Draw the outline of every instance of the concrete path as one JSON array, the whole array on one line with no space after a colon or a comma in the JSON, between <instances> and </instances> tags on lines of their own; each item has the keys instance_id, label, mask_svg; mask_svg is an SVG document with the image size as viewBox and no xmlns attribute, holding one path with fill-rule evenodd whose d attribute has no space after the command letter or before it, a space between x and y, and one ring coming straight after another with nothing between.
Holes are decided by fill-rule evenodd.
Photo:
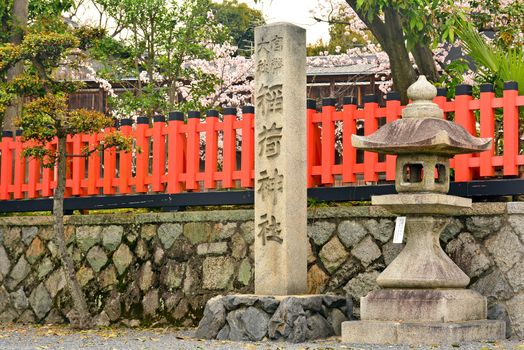
<instances>
[{"instance_id":1,"label":"concrete path","mask_svg":"<svg viewBox=\"0 0 524 350\"><path fill-rule=\"evenodd\" d=\"M446 346L416 347L364 345L354 344L343 344L336 338L308 343L294 344L267 342L250 343L246 342L208 341L192 338L194 329L184 330L168 328L137 330L121 328L78 332L63 326L43 326L39 327L27 326L1 326L0 331L0 350L33 350L70 349L79 350L83 349L112 350L144 350L155 349L170 350L218 349L229 350L243 349L250 350L278 350L282 349L305 350L326 350L343 349L366 350L435 349L486 350L490 349L507 350L524 350L524 341L505 341L490 343L479 343L457 344Z\"/></svg>"}]
</instances>

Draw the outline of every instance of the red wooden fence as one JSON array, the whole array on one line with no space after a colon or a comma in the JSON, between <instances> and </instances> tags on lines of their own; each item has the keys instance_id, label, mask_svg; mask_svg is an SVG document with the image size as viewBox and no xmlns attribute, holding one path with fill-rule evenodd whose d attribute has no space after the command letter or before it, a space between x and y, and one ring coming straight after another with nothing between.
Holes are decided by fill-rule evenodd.
<instances>
[{"instance_id":1,"label":"red wooden fence","mask_svg":"<svg viewBox=\"0 0 524 350\"><path fill-rule=\"evenodd\" d=\"M308 123L308 187L323 185L374 183L381 180L392 181L395 177L395 156L387 155L382 162L376 153L363 152L362 159L358 160L358 151L351 146L351 135L357 131L357 122L363 122L363 135L368 135L377 130L379 121L390 122L400 118L403 107L397 93L389 93L384 107L379 107L375 96L366 96L363 108L357 109L355 98L345 98L342 109L336 112L334 99L324 99L321 114L315 111L314 101L308 103L307 117ZM500 154L496 154L496 145L491 150L478 154L457 155L451 162L451 166L454 170L454 181L461 182L488 178L520 175L519 166L524 164L524 159L519 142L519 107L524 106L524 96L519 96L516 82L509 82L504 85L503 97L495 98L492 84L485 84L480 87L480 99L473 99L471 85L457 85L456 98L452 101L446 101L445 90L440 90L434 101L443 109L447 118L454 116L454 121L476 136L494 138L498 135L501 139ZM339 136L343 146L341 159L336 162L334 157L335 123L342 123L342 131ZM498 124L503 130L495 131Z\"/></svg>"},{"instance_id":2,"label":"red wooden fence","mask_svg":"<svg viewBox=\"0 0 524 350\"><path fill-rule=\"evenodd\" d=\"M148 118L138 118L135 127L130 119L120 120L120 129L124 134L132 136L141 152L124 153L109 149L101 153L94 153L86 159L79 157L70 158L66 184L66 196L82 196L145 193L174 193L222 188L252 188L254 176L254 107L245 106L241 117L237 117L235 108L226 108L221 119L217 111L208 111L204 120L198 112L189 112L186 123L181 112L171 112L166 123L163 116L155 116L151 128ZM314 101L308 99L307 122L308 187L375 183L379 181L393 181L395 177L395 156L380 157L374 153L356 151L351 145L351 135L360 132L368 136L384 123L400 118L402 107L397 93L389 93L384 107L380 107L374 96L366 96L363 108L357 108L355 98L345 98L341 109L337 111L334 99L324 99L321 113L317 112ZM481 85L480 99L472 99L470 86L462 85L457 87L457 95L454 101L447 101L441 90L435 101L448 116L454 115L454 120L475 135L483 137L501 136L504 151L497 155L495 149L479 154L457 156L450 164L455 170L455 181L459 181L519 175L519 166L524 164L524 155L520 155L518 108L524 105L524 96L518 96L516 83L505 84L503 97L495 98L492 85ZM46 197L52 196L56 175L53 169L42 168L38 160L21 158L22 149L26 146L18 135L5 134L0 143L0 200ZM87 144L93 146L100 142L102 134L74 135L68 137L68 153L78 155ZM56 149L56 141L47 145L51 149ZM335 150L335 143L340 144L339 151ZM497 131L496 125L501 125L503 130Z\"/></svg>"}]
</instances>

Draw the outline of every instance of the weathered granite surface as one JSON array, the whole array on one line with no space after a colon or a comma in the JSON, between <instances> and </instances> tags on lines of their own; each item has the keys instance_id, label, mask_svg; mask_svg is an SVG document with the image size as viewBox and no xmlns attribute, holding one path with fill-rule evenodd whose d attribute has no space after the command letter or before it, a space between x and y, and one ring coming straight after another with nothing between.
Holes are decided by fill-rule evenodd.
<instances>
[{"instance_id":1,"label":"weathered granite surface","mask_svg":"<svg viewBox=\"0 0 524 350\"><path fill-rule=\"evenodd\" d=\"M306 110L306 60L302 53L306 51L306 29L289 23L274 23L255 28L255 103L257 110L255 121L255 226L255 293L279 295L302 294L307 292L307 226L306 135L306 125L303 120Z\"/></svg>"},{"instance_id":2,"label":"weathered granite surface","mask_svg":"<svg viewBox=\"0 0 524 350\"><path fill-rule=\"evenodd\" d=\"M230 293L253 293L253 210L231 210L166 213L104 215L77 215L66 218L69 246L73 253L79 277L86 292L93 315L101 315L100 323L135 325L160 324L196 325L201 320L205 303L214 296ZM469 286L488 298L488 318L505 320L508 334L524 340L524 225L524 203L474 203L472 209L457 211L441 235L440 244L453 260L471 279ZM332 293L349 296L354 302L353 317L360 317L360 297L377 288L376 277L398 253L400 246L391 242L395 217L385 210L366 206L344 207L310 208L308 214L308 293ZM57 256L57 249L52 242L52 217L0 217L0 321L5 322L35 323L64 322L70 306ZM99 226L101 238L95 238L98 253L102 250L108 258L97 273L87 258L89 251L80 250L77 233L85 230L85 226ZM24 243L22 229L36 227L36 235L29 244ZM95 263L104 260L102 254L91 254L91 261ZM224 265L221 277L216 278L217 262ZM330 255L324 247L328 244L336 249Z\"/></svg>"}]
</instances>

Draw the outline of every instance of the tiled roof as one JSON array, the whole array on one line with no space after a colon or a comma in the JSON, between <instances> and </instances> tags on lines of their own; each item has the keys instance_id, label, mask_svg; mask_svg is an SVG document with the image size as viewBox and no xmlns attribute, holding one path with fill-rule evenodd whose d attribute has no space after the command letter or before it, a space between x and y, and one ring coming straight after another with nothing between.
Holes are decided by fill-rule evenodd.
<instances>
[{"instance_id":1,"label":"tiled roof","mask_svg":"<svg viewBox=\"0 0 524 350\"><path fill-rule=\"evenodd\" d=\"M343 75L352 75L373 74L377 73L378 69L377 65L371 64L356 64L352 65L348 65L328 67L317 67L309 66L307 69L307 75Z\"/></svg>"},{"instance_id":2,"label":"tiled roof","mask_svg":"<svg viewBox=\"0 0 524 350\"><path fill-rule=\"evenodd\" d=\"M339 60L340 64L337 61L337 56L333 57L327 56L316 56L308 57L307 75L312 76L352 75L364 75L382 73L379 69L378 63L376 63L376 58L373 54L368 56L351 58L354 64L347 64L348 60L346 59ZM60 79L71 79L72 72L70 67L62 66L55 74L55 78ZM76 79L84 81L91 81L87 70L81 68L76 71L75 75ZM95 70L100 70L104 66L100 62L92 61L91 64ZM134 77L130 77L122 80L134 80ZM250 72L248 76L252 76L254 72Z\"/></svg>"},{"instance_id":3,"label":"tiled roof","mask_svg":"<svg viewBox=\"0 0 524 350\"><path fill-rule=\"evenodd\" d=\"M339 61L341 62L337 64L337 60L329 56L318 56L308 57L307 76L320 76L343 75L362 75L382 73L374 55L368 55L370 56L350 58L350 60L354 62L353 64L347 64L347 59Z\"/></svg>"}]
</instances>

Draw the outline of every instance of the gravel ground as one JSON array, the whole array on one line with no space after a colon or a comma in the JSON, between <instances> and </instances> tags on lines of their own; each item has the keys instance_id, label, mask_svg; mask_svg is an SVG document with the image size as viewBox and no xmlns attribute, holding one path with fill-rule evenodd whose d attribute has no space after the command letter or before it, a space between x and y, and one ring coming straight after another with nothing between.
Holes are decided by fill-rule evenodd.
<instances>
[{"instance_id":1,"label":"gravel ground","mask_svg":"<svg viewBox=\"0 0 524 350\"><path fill-rule=\"evenodd\" d=\"M430 346L420 347L365 345L359 344L341 344L338 338L299 344L293 344L269 342L259 342L255 343L222 341L208 341L192 338L194 329L183 330L170 328L166 329L146 329L142 330L120 329L110 329L78 332L62 326L43 326L39 327L25 326L14 326L10 327L2 326L0 330L0 350L7 350L84 349L117 350L170 349L182 350L207 349L225 349L268 350L288 349L303 350L322 350L345 349L365 350L374 349L381 350L420 349L443 349L484 350L493 349L524 350L524 341L507 341L484 343L473 343L455 344L447 346Z\"/></svg>"}]
</instances>

